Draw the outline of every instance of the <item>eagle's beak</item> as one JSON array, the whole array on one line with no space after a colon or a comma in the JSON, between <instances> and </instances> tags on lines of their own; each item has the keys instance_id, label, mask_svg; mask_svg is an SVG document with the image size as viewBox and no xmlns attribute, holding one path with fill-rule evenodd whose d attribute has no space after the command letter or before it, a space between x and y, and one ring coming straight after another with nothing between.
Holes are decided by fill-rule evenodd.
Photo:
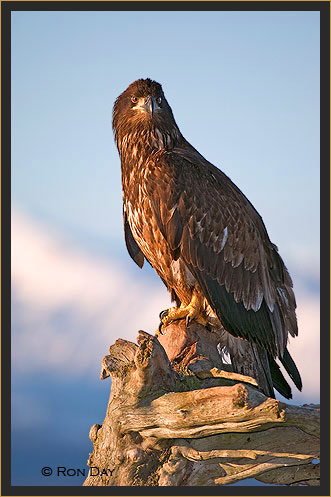
<instances>
[{"instance_id":1,"label":"eagle's beak","mask_svg":"<svg viewBox=\"0 0 331 497\"><path fill-rule=\"evenodd\" d=\"M146 97L140 97L136 106L132 108L134 109L146 112L150 115L151 115L152 117L156 110L160 109L159 105L157 103L155 98L151 95L150 95Z\"/></svg>"},{"instance_id":2,"label":"eagle's beak","mask_svg":"<svg viewBox=\"0 0 331 497\"><path fill-rule=\"evenodd\" d=\"M144 99L144 101L143 108L148 112L153 115L153 114L158 107L158 106L154 97L153 96L149 96Z\"/></svg>"}]
</instances>

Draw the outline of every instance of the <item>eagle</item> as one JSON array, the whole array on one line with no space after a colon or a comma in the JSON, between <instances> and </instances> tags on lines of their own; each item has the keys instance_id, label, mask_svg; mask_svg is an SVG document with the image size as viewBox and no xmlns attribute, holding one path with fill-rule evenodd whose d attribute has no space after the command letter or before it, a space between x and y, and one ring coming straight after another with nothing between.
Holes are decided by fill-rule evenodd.
<instances>
[{"instance_id":1,"label":"eagle","mask_svg":"<svg viewBox=\"0 0 331 497\"><path fill-rule=\"evenodd\" d=\"M291 277L275 245L270 240L261 216L242 192L221 170L210 163L185 139L175 121L172 110L159 83L148 78L135 80L116 100L113 109L113 132L121 162L124 230L126 246L130 255L141 269L146 258L165 284L176 307L162 312L160 330L176 319L186 319L187 325L194 320L210 329L221 329L224 338L220 351L229 355L236 372L255 376L260 388L267 396L274 397L274 388L286 398L291 398L291 390L276 360L278 359L298 389L302 388L300 374L287 348L288 336L297 336L296 304Z\"/></svg>"}]
</instances>

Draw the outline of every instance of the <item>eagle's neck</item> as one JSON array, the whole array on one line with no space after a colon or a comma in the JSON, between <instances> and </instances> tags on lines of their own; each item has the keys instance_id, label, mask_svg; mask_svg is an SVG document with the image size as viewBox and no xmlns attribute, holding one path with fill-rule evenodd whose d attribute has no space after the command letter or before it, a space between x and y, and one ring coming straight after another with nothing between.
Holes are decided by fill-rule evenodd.
<instances>
[{"instance_id":1,"label":"eagle's neck","mask_svg":"<svg viewBox=\"0 0 331 497\"><path fill-rule=\"evenodd\" d=\"M144 167L146 163L154 154L163 150L166 151L170 151L184 140L177 126L170 128L164 129L156 127L144 128L141 129L137 128L118 138L117 143L118 148L121 159L122 169L122 173L124 177L128 174L132 175L133 171Z\"/></svg>"}]
</instances>

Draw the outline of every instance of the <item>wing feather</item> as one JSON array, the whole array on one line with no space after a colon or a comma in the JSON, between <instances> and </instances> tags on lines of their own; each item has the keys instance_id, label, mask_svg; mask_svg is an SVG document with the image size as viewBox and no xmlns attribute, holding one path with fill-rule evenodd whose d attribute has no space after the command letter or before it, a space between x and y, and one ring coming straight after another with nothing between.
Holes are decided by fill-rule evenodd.
<instances>
[{"instance_id":1,"label":"wing feather","mask_svg":"<svg viewBox=\"0 0 331 497\"><path fill-rule=\"evenodd\" d=\"M125 211L123 210L124 232L125 236L125 240L126 246L130 256L140 268L142 268L144 263L144 256L138 245L135 240L131 231L130 225L129 225Z\"/></svg>"},{"instance_id":2,"label":"wing feather","mask_svg":"<svg viewBox=\"0 0 331 497\"><path fill-rule=\"evenodd\" d=\"M176 148L173 152L164 152L159 155L147 177L147 188L158 224L171 249L178 252L200 284L208 302L227 330L234 335L250 340L266 348L272 356L282 356L286 346L288 333L294 336L297 332L295 312L295 301L290 277L276 247L269 239L262 219L247 199L226 175L206 161L198 153Z\"/></svg>"}]
</instances>

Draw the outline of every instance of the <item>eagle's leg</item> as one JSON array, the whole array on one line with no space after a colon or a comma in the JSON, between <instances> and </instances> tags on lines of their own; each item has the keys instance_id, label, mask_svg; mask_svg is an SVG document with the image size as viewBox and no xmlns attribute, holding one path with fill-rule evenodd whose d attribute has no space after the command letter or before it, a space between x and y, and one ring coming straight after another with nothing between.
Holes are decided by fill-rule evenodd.
<instances>
[{"instance_id":1,"label":"eagle's leg","mask_svg":"<svg viewBox=\"0 0 331 497\"><path fill-rule=\"evenodd\" d=\"M179 308L172 308L167 311L163 311L160 316L161 320L159 328L157 334L162 332L162 328L165 327L173 321L185 318L187 327L193 319L204 326L208 325L208 320L205 314L203 306L201 297L194 290L190 303L186 307L183 303Z\"/></svg>"}]
</instances>

